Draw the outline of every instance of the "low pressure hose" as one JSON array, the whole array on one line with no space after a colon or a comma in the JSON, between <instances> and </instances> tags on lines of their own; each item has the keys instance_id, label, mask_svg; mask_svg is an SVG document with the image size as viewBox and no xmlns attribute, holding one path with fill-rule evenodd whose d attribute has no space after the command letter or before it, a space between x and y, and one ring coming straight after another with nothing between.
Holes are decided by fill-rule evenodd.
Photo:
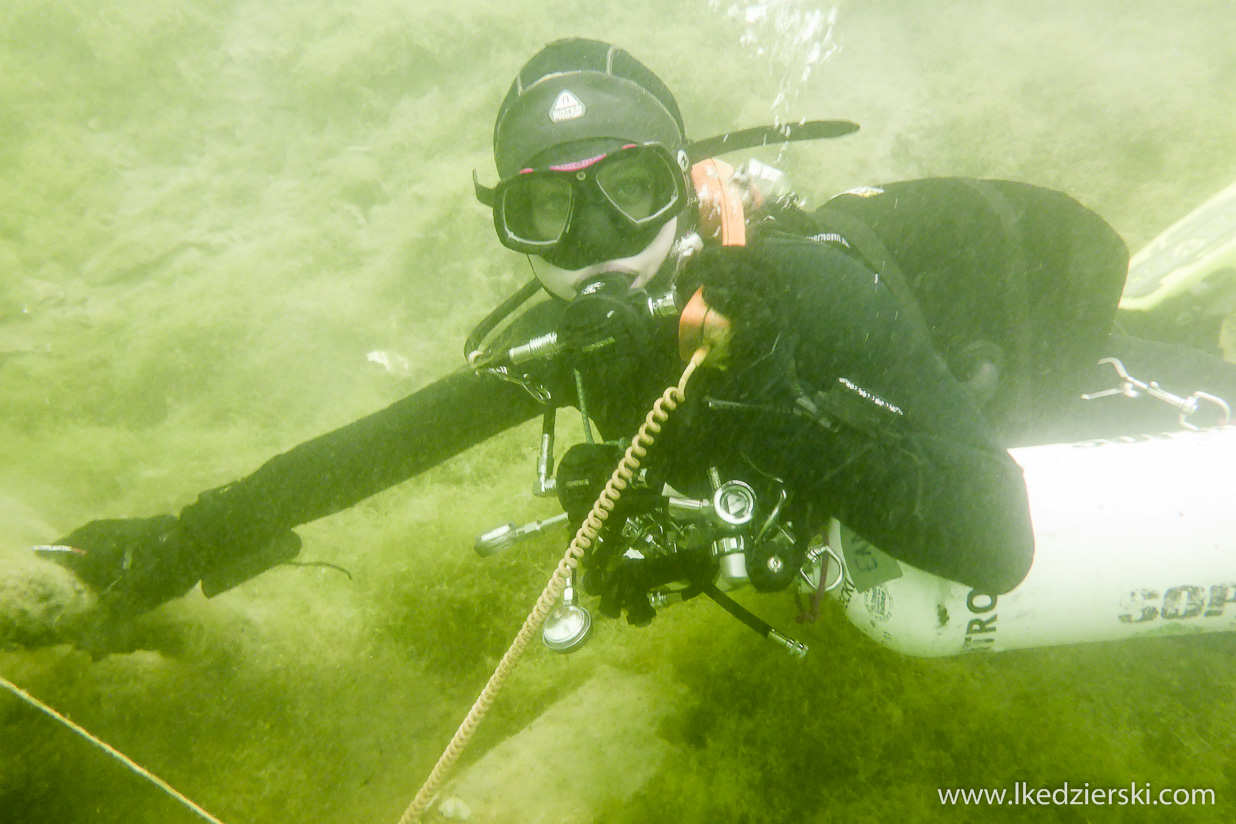
<instances>
[{"instance_id":1,"label":"low pressure hose","mask_svg":"<svg viewBox=\"0 0 1236 824\"><path fill-rule=\"evenodd\" d=\"M433 799L447 774L461 754L536 632L561 595L573 571L577 569L583 556L596 540L608 517L665 423L685 397L685 387L693 373L708 357L711 347L704 345L696 349L676 386L668 387L652 407L593 506L581 525L534 607L427 779L399 820L398 824L415 824Z\"/></svg>"}]
</instances>

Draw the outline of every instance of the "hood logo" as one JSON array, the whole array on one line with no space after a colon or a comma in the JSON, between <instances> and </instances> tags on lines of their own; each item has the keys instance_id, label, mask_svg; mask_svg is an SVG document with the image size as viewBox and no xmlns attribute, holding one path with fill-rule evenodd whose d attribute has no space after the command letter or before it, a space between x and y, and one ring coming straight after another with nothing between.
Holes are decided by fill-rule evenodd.
<instances>
[{"instance_id":1,"label":"hood logo","mask_svg":"<svg viewBox=\"0 0 1236 824\"><path fill-rule=\"evenodd\" d=\"M569 90L564 89L557 97L549 112L550 119L555 123L581 118L586 112L585 104Z\"/></svg>"}]
</instances>

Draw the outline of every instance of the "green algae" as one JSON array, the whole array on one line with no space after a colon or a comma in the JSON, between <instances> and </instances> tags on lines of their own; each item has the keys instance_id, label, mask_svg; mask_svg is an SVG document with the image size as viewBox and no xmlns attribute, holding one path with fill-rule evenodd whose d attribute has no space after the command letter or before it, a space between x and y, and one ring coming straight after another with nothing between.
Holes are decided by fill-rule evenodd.
<instances>
[{"instance_id":1,"label":"green algae","mask_svg":"<svg viewBox=\"0 0 1236 824\"><path fill-rule=\"evenodd\" d=\"M743 25L717 3L452 3L201 0L170 3L19 0L0 7L0 465L1 563L90 519L169 512L304 439L379 408L456 365L469 326L526 277L524 263L495 244L487 214L471 200L470 169L492 180L491 115L516 69L544 41L574 33L619 41L661 73L678 94L693 137L769 121L781 76L739 41ZM936 788L1140 784L1215 788L1219 806L1156 811L1155 820L1232 821L1232 643L1225 638L1153 640L924 663L874 647L834 614L799 628L789 598L743 596L751 606L812 645L811 659L797 666L706 602L673 609L642 630L603 621L584 650L567 658L531 651L460 766L464 770L608 667L673 683L655 733L674 751L636 793L578 820L645 822L1145 821L1141 808L943 809ZM305 556L346 568L279 568L210 602L195 593L134 623L124 652L98 661L66 646L0 650L0 674L42 697L230 822L394 822L425 776L522 620L562 548L558 534L482 562L469 549L474 535L500 522L551 514L530 492L536 428L525 426L342 514L304 528ZM953 173L1015 178L1065 189L1108 216L1135 248L1236 177L1233 18L1222 4L943 2L839 3L835 54L796 95L796 116L854 118L864 129L851 139L787 150L782 163L809 198L889 179ZM43 716L0 696L0 822L192 821L190 813ZM664 756L617 745L594 754L619 772ZM391 374L365 357L376 349L407 357L406 374Z\"/></svg>"}]
</instances>

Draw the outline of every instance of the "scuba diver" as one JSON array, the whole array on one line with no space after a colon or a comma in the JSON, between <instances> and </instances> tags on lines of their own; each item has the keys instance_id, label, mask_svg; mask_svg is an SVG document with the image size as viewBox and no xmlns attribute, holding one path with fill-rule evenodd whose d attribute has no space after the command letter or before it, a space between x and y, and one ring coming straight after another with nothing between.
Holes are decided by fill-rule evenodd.
<instances>
[{"instance_id":1,"label":"scuba diver","mask_svg":"<svg viewBox=\"0 0 1236 824\"><path fill-rule=\"evenodd\" d=\"M295 556L301 543L291 528L340 511L522 422L574 406L600 438L567 451L552 482L571 521L578 524L650 407L701 341L715 344L681 404L649 450L642 490L673 488L688 498L707 498L723 477L780 500L781 516L805 536L834 518L896 559L995 596L1016 587L1032 564L1034 541L1024 480L1007 447L1031 441L1094 434L1077 398L1087 381L1112 382L1093 365L1105 353L1148 364L1189 362L1185 379L1233 397L1236 377L1216 359L1184 357L1109 334L1128 263L1124 243L1102 219L1063 194L1022 183L946 178L854 190L807 214L792 196L764 196L755 184L726 201L740 181L710 156L741 147L739 139L689 142L678 105L662 81L626 51L596 40L570 39L550 43L521 69L499 109L492 139L499 182L491 188L475 183L503 245L528 257L536 279L496 310L467 342L468 365L376 413L277 455L245 478L205 492L176 516L94 521L40 550L92 587L106 613L124 619L182 595L199 582L209 597ZM717 572L707 553L642 558L603 538L584 560L584 588L601 597L602 611L642 625L654 615L648 592L668 580L689 580L697 591ZM801 568L807 541L784 539L748 571L758 590L782 590ZM641 485L633 483L612 520L612 531L641 506ZM1128 415L1128 427L1158 424L1158 409ZM762 143L794 138L789 129L754 130ZM824 135L837 136L858 127L840 120Z\"/></svg>"}]
</instances>

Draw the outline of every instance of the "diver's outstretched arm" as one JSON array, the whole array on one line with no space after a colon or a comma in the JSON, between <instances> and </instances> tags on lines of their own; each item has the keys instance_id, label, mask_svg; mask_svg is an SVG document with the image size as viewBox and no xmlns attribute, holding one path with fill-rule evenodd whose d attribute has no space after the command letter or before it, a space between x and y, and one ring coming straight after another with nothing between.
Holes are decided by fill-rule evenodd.
<instances>
[{"instance_id":1,"label":"diver's outstretched arm","mask_svg":"<svg viewBox=\"0 0 1236 824\"><path fill-rule=\"evenodd\" d=\"M220 592L296 554L300 542L290 528L348 508L361 500L409 478L502 431L533 417L543 407L521 388L488 375L460 371L440 379L387 408L279 454L244 479L204 492L178 516L92 521L41 552L72 570L99 595L113 613L123 616L137 614L185 593L200 580L208 594Z\"/></svg>"}]
</instances>

